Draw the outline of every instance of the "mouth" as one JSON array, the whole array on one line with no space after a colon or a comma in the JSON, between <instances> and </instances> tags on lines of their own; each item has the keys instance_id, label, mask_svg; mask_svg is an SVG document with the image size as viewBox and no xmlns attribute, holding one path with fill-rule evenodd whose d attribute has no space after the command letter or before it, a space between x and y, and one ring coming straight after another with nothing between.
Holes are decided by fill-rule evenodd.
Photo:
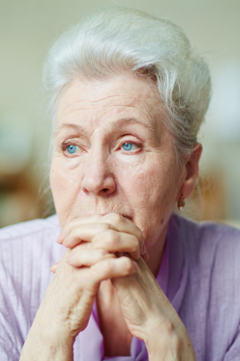
<instances>
[{"instance_id":1,"label":"mouth","mask_svg":"<svg viewBox=\"0 0 240 361\"><path fill-rule=\"evenodd\" d=\"M120 215L127 219L131 221L132 221L132 218L129 216L122 214Z\"/></svg>"},{"instance_id":2,"label":"mouth","mask_svg":"<svg viewBox=\"0 0 240 361\"><path fill-rule=\"evenodd\" d=\"M111 213L117 213L123 217L131 221L133 221L133 218L132 217L125 214L120 213L112 211L110 212L105 212L101 213L100 211L99 213L97 212L93 214L98 214L102 216L105 216Z\"/></svg>"}]
</instances>

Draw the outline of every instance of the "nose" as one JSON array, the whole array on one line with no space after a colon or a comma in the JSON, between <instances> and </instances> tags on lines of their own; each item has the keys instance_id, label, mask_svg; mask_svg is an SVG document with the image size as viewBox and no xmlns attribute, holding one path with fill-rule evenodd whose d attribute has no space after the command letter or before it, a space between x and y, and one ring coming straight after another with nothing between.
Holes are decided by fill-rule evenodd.
<instances>
[{"instance_id":1,"label":"nose","mask_svg":"<svg viewBox=\"0 0 240 361\"><path fill-rule=\"evenodd\" d=\"M111 167L108 160L100 151L96 152L92 152L88 156L85 163L83 171L83 175L81 187L84 193L97 195L104 196L108 196L114 193L116 188L116 184L115 180L114 175L111 170Z\"/></svg>"}]
</instances>

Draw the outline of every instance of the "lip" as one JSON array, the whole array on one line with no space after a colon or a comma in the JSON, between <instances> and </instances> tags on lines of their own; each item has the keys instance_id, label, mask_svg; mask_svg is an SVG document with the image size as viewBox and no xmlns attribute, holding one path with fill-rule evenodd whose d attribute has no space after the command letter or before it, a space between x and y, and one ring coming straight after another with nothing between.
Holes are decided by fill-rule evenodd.
<instances>
[{"instance_id":1,"label":"lip","mask_svg":"<svg viewBox=\"0 0 240 361\"><path fill-rule=\"evenodd\" d=\"M87 216L95 215L93 214L98 215L105 216L111 213L117 213L124 217L125 218L130 220L131 221L132 221L132 217L125 214L120 213L112 211L110 212L106 212L100 213L102 212L96 213L98 212L90 214Z\"/></svg>"}]
</instances>

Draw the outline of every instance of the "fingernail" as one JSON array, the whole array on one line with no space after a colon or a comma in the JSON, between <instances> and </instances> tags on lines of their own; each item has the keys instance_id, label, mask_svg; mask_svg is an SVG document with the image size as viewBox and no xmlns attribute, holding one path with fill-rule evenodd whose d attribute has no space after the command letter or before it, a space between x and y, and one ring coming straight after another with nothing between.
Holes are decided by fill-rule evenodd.
<instances>
[{"instance_id":1,"label":"fingernail","mask_svg":"<svg viewBox=\"0 0 240 361\"><path fill-rule=\"evenodd\" d=\"M135 259L139 259L141 256L141 252L139 248L138 248L133 258ZM127 255L127 254L126 253L126 255Z\"/></svg>"},{"instance_id":2,"label":"fingernail","mask_svg":"<svg viewBox=\"0 0 240 361\"><path fill-rule=\"evenodd\" d=\"M137 263L133 262L132 265L132 271L135 272L138 270L138 266Z\"/></svg>"},{"instance_id":3,"label":"fingernail","mask_svg":"<svg viewBox=\"0 0 240 361\"><path fill-rule=\"evenodd\" d=\"M145 261L146 261L150 258L148 252L145 252L142 256L142 257L144 260Z\"/></svg>"},{"instance_id":4,"label":"fingernail","mask_svg":"<svg viewBox=\"0 0 240 361\"><path fill-rule=\"evenodd\" d=\"M54 273L55 273L56 270L58 266L58 263L54 264L54 265L50 267L50 271Z\"/></svg>"},{"instance_id":5,"label":"fingernail","mask_svg":"<svg viewBox=\"0 0 240 361\"><path fill-rule=\"evenodd\" d=\"M147 249L145 244L144 242L143 247L142 254L145 254L147 251Z\"/></svg>"},{"instance_id":6,"label":"fingernail","mask_svg":"<svg viewBox=\"0 0 240 361\"><path fill-rule=\"evenodd\" d=\"M66 237L63 242L63 245L67 247L69 242L69 239L70 238Z\"/></svg>"},{"instance_id":7,"label":"fingernail","mask_svg":"<svg viewBox=\"0 0 240 361\"><path fill-rule=\"evenodd\" d=\"M61 234L60 236L59 234L59 237L57 239L57 243L62 244L63 239Z\"/></svg>"}]
</instances>

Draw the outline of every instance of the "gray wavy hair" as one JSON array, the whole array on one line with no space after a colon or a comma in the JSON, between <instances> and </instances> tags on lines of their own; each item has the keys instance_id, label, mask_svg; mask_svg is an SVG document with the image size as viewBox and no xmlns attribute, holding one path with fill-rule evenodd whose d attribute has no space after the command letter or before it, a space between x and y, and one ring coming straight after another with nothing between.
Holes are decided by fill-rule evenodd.
<instances>
[{"instance_id":1,"label":"gray wavy hair","mask_svg":"<svg viewBox=\"0 0 240 361\"><path fill-rule=\"evenodd\" d=\"M198 130L203 120L210 101L211 85L209 70L205 62L201 57L194 55L190 43L181 29L173 23L164 19L159 19L137 10L119 7L105 9L87 16L78 24L62 35L51 48L45 63L43 77L45 88L49 94L51 108L55 107L61 91L72 81L78 77L85 77L89 79L105 79L126 71L130 71L155 78L160 95L166 106L168 115L165 121L174 136L176 150L178 155L184 155L189 153L196 143Z\"/></svg>"}]
</instances>

